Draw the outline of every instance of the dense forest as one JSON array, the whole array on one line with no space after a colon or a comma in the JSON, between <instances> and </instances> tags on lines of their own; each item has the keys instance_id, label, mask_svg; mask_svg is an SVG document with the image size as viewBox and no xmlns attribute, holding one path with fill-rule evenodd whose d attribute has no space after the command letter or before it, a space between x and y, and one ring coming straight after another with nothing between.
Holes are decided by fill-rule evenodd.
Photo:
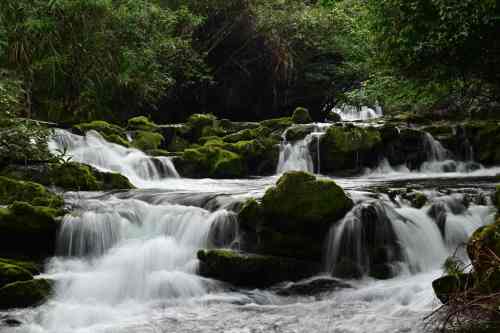
<instances>
[{"instance_id":1,"label":"dense forest","mask_svg":"<svg viewBox=\"0 0 500 333\"><path fill-rule=\"evenodd\" d=\"M13 281L31 281L41 269L27 265L25 259L39 263L56 254L56 243L64 239L66 220L81 218L72 212L99 205L82 203L92 196L64 195L67 191L108 193L94 200L110 200L116 190L131 190L130 198L123 195L118 200L141 198L153 213L164 202L132 191L158 185L160 180L179 177L197 181L188 187L205 186L204 179L267 179L260 184L241 185L249 194L264 183L260 198L224 205L229 221L239 221L235 232L219 226L206 232L214 247L207 250L197 243L193 258L207 265L195 273L239 286L265 288L288 279L295 281L317 274L325 256L325 239L333 230L339 232L337 251L345 250L344 257L328 266L332 276L347 279L371 278L383 281L398 276L394 264L409 260L395 223L410 224L406 213L432 220L443 249L464 235L447 240L445 220L461 215L486 221L486 207L500 209L500 187L490 200L499 174L493 171L462 192L460 201L454 197L457 184L432 185L397 182L369 189L349 183L345 190L323 175L347 179L398 171L420 180L432 172L457 173L458 177L500 166L500 0L0 0L0 256L11 259L0 259L0 309L31 306L47 297L53 285L40 278L30 290L4 290ZM444 264L445 276L433 284L437 297L445 304L427 318L430 324L449 329L468 326L476 315L487 327L500 317L496 298L499 290L500 218L490 226L475 233L468 243L468 253L473 269L452 256ZM365 119L346 120L333 111L344 108L359 114L362 110L383 110L383 120ZM346 284L323 280L283 293L309 293L312 289L345 288ZM341 235L346 231L332 223L349 219L365 224L357 229L364 239ZM196 205L213 213L222 208L215 195ZM238 252L228 252L227 232L236 238L238 249L252 254L242 260ZM181 208L201 198L202 190L191 198L174 198ZM367 258L345 247L356 241ZM412 262L407 270L412 274L421 273L422 268ZM87 255L92 242L81 241L80 251ZM359 200L360 194L350 195L352 189L374 193ZM105 229L85 233L94 240ZM122 219L141 214L119 211ZM156 220L170 214L162 209ZM198 213L188 212L195 222ZM225 187L216 190L228 195ZM470 225L463 228L472 235Z\"/></svg>"}]
</instances>

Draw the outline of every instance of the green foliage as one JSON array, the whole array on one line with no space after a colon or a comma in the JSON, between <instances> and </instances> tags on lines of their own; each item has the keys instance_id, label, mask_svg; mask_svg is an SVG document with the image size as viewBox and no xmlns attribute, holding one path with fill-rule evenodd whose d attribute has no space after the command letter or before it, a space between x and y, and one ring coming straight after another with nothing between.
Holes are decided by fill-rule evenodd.
<instances>
[{"instance_id":1,"label":"green foliage","mask_svg":"<svg viewBox=\"0 0 500 333\"><path fill-rule=\"evenodd\" d=\"M60 196L50 193L45 187L40 184L28 181L22 181L11 179L6 177L0 176L0 204L5 205L11 204L16 201L23 201L31 203L35 205L46 206L54 208L60 208L63 204L63 200Z\"/></svg>"},{"instance_id":2,"label":"green foliage","mask_svg":"<svg viewBox=\"0 0 500 333\"><path fill-rule=\"evenodd\" d=\"M161 134L153 132L145 131L137 131L134 135L134 139L132 143L132 146L143 151L152 150L158 149L161 144L164 140L164 138Z\"/></svg>"},{"instance_id":3,"label":"green foliage","mask_svg":"<svg viewBox=\"0 0 500 333\"><path fill-rule=\"evenodd\" d=\"M159 6L155 1L65 0L52 1L38 0L5 0L0 5L1 20L5 31L5 51L1 60L2 65L21 73L28 98L38 105L37 114L55 119L89 119L99 115L109 115L110 111L118 112L111 117L120 118L119 112L147 106L154 107L165 93L176 84L179 69L188 66L198 58L190 46L190 35L201 19L181 9L174 11Z\"/></svg>"}]
</instances>

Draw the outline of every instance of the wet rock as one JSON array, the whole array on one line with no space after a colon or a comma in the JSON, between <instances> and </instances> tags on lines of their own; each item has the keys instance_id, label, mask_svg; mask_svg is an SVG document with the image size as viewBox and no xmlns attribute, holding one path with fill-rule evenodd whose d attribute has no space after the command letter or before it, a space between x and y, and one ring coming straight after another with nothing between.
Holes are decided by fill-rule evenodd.
<instances>
[{"instance_id":1,"label":"wet rock","mask_svg":"<svg viewBox=\"0 0 500 333\"><path fill-rule=\"evenodd\" d=\"M431 205L427 213L427 215L433 219L437 225L443 237L445 236L445 229L447 217L447 212L445 204L442 202L436 202Z\"/></svg>"},{"instance_id":2,"label":"wet rock","mask_svg":"<svg viewBox=\"0 0 500 333\"><path fill-rule=\"evenodd\" d=\"M51 293L53 284L50 280L42 279L31 279L33 280L16 282L3 286L0 290L0 309L24 308L38 305L46 301Z\"/></svg>"},{"instance_id":3,"label":"wet rock","mask_svg":"<svg viewBox=\"0 0 500 333\"><path fill-rule=\"evenodd\" d=\"M296 281L313 275L318 272L320 266L315 263L288 258L235 252L230 250L200 250L197 255L200 262L200 266L199 271L202 276L218 279L232 284L237 286L252 287L268 287L279 282L286 281Z\"/></svg>"},{"instance_id":4,"label":"wet rock","mask_svg":"<svg viewBox=\"0 0 500 333\"><path fill-rule=\"evenodd\" d=\"M8 327L17 327L22 325L22 322L12 317L5 317L7 318L2 318L1 321L2 324Z\"/></svg>"},{"instance_id":5,"label":"wet rock","mask_svg":"<svg viewBox=\"0 0 500 333\"><path fill-rule=\"evenodd\" d=\"M336 254L336 262L333 261L331 269L334 276L345 278L359 278L363 276L368 275L378 279L385 279L393 277L397 272L395 269L398 262L402 261L402 250L393 227L392 220L401 220L401 223L408 223L405 219L390 207L380 202L358 204L342 221L344 227L333 231L338 233L338 251Z\"/></svg>"},{"instance_id":6,"label":"wet rock","mask_svg":"<svg viewBox=\"0 0 500 333\"><path fill-rule=\"evenodd\" d=\"M457 293L462 292L474 287L474 278L472 274L459 274L457 275L447 275L439 278L433 281L432 285L434 292L439 300L445 305L448 301L450 296Z\"/></svg>"},{"instance_id":7,"label":"wet rock","mask_svg":"<svg viewBox=\"0 0 500 333\"><path fill-rule=\"evenodd\" d=\"M287 141L295 141L304 139L306 136L315 130L315 126L313 125L295 125L297 126L293 126L286 130L285 137Z\"/></svg>"},{"instance_id":8,"label":"wet rock","mask_svg":"<svg viewBox=\"0 0 500 333\"><path fill-rule=\"evenodd\" d=\"M19 281L24 281L31 280L33 277L30 272L19 266L9 263L0 262L0 288L8 284Z\"/></svg>"},{"instance_id":9,"label":"wet rock","mask_svg":"<svg viewBox=\"0 0 500 333\"><path fill-rule=\"evenodd\" d=\"M340 289L352 288L351 285L341 280L330 277L317 277L309 279L292 283L287 283L283 285L276 286L272 289L279 295L286 296L310 296L333 291Z\"/></svg>"},{"instance_id":10,"label":"wet rock","mask_svg":"<svg viewBox=\"0 0 500 333\"><path fill-rule=\"evenodd\" d=\"M326 121L329 122L340 122L342 120L340 115L334 112L328 112L325 118Z\"/></svg>"}]
</instances>

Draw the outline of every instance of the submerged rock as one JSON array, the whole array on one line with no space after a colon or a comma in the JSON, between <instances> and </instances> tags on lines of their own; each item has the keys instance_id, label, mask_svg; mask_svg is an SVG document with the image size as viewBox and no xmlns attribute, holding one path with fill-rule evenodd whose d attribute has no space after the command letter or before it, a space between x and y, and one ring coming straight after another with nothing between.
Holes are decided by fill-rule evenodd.
<instances>
[{"instance_id":1,"label":"submerged rock","mask_svg":"<svg viewBox=\"0 0 500 333\"><path fill-rule=\"evenodd\" d=\"M290 172L283 175L278 181L276 186L267 190L260 204L253 200L249 200L243 207L239 215L239 220L244 236L242 241L245 249L265 254L320 261L322 254L323 241L332 223L343 217L353 207L353 202L346 194L334 181L317 179L312 175L302 172Z\"/></svg>"},{"instance_id":2,"label":"submerged rock","mask_svg":"<svg viewBox=\"0 0 500 333\"><path fill-rule=\"evenodd\" d=\"M238 286L253 287L267 287L282 281L296 281L312 275L318 272L319 266L313 263L294 259L263 255L249 254L236 252L229 250L200 250L197 255L200 262L200 266L199 271L202 276L218 279Z\"/></svg>"},{"instance_id":3,"label":"submerged rock","mask_svg":"<svg viewBox=\"0 0 500 333\"><path fill-rule=\"evenodd\" d=\"M40 304L47 300L51 293L52 289L52 283L50 280L42 279L31 279L33 280L15 282L4 286L0 289L0 309L22 308L35 306Z\"/></svg>"},{"instance_id":4,"label":"submerged rock","mask_svg":"<svg viewBox=\"0 0 500 333\"><path fill-rule=\"evenodd\" d=\"M352 288L351 285L341 280L330 277L315 277L313 278L296 282L287 283L283 285L280 285L273 288L278 295L287 296L309 296L334 291L339 289Z\"/></svg>"}]
</instances>

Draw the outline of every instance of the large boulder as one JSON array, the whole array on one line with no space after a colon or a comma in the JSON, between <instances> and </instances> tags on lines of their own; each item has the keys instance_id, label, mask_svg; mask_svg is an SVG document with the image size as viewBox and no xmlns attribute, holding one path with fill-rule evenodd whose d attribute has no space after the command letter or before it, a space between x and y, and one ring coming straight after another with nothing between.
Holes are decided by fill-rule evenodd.
<instances>
[{"instance_id":1,"label":"large boulder","mask_svg":"<svg viewBox=\"0 0 500 333\"><path fill-rule=\"evenodd\" d=\"M41 257L53 255L55 251L56 239L60 223L58 218L63 212L59 210L45 207L33 206L24 202L15 202L6 208L0 208L0 252L11 254L19 254L25 256Z\"/></svg>"},{"instance_id":2,"label":"large boulder","mask_svg":"<svg viewBox=\"0 0 500 333\"><path fill-rule=\"evenodd\" d=\"M244 234L243 245L247 250L259 252L258 253L317 261L321 260L323 241L332 223L342 218L353 207L353 202L346 194L334 181L318 179L314 176L303 172L290 172L283 175L278 181L276 186L267 190L260 204L253 200L249 200L243 207L239 215L240 226Z\"/></svg>"},{"instance_id":3,"label":"large boulder","mask_svg":"<svg viewBox=\"0 0 500 333\"><path fill-rule=\"evenodd\" d=\"M53 282L45 279L33 279L26 281L20 281L5 285L0 290L0 309L23 308L35 306L40 304L47 300L51 293Z\"/></svg>"},{"instance_id":4,"label":"large boulder","mask_svg":"<svg viewBox=\"0 0 500 333\"><path fill-rule=\"evenodd\" d=\"M160 148L164 142L164 138L162 134L151 131L146 131L141 130L132 132L132 139L131 146L140 150L145 151L155 150Z\"/></svg>"},{"instance_id":5,"label":"large boulder","mask_svg":"<svg viewBox=\"0 0 500 333\"><path fill-rule=\"evenodd\" d=\"M349 125L345 126L333 126L328 129L325 135L320 138L320 146L321 172L332 173L346 171L359 171L366 167L373 167L378 165L382 149L382 141L380 133L378 129L369 127L365 128Z\"/></svg>"},{"instance_id":6,"label":"large boulder","mask_svg":"<svg viewBox=\"0 0 500 333\"><path fill-rule=\"evenodd\" d=\"M148 131L150 132L158 130L158 126L148 118L145 116L139 116L131 118L127 121L127 128L131 130L138 131Z\"/></svg>"},{"instance_id":7,"label":"large boulder","mask_svg":"<svg viewBox=\"0 0 500 333\"><path fill-rule=\"evenodd\" d=\"M16 201L24 201L40 206L46 206L54 208L58 208L62 206L64 202L60 196L50 192L42 185L31 181L23 181L0 176L0 205L9 205Z\"/></svg>"},{"instance_id":8,"label":"large boulder","mask_svg":"<svg viewBox=\"0 0 500 333\"><path fill-rule=\"evenodd\" d=\"M253 287L267 287L282 281L296 281L312 275L319 271L319 265L310 262L287 258L273 256L241 253L229 250L200 250L197 255L200 262L199 273L204 276L221 280L238 286Z\"/></svg>"}]
</instances>

